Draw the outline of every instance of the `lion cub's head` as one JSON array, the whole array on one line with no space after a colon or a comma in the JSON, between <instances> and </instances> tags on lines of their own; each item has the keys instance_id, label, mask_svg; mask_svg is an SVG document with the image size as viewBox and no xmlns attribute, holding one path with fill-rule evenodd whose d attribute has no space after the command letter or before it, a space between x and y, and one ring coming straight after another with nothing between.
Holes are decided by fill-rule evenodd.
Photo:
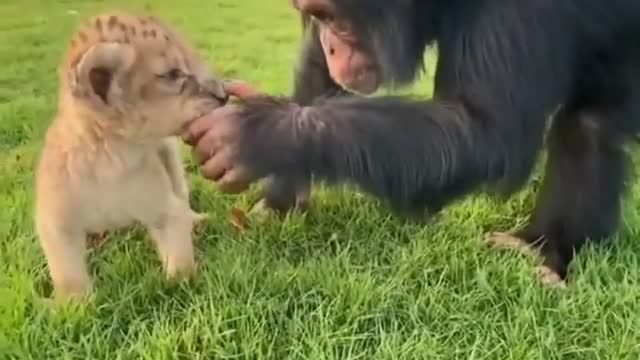
<instances>
[{"instance_id":1,"label":"lion cub's head","mask_svg":"<svg viewBox=\"0 0 640 360\"><path fill-rule=\"evenodd\" d=\"M62 88L61 105L70 107L81 121L96 122L88 126L99 126L102 132L113 133L133 139L149 139L178 134L181 129L192 120L224 104L227 99L221 80L211 75L193 50L168 27L154 18L125 15L103 15L92 18L76 33L66 58L60 70Z\"/></svg>"}]
</instances>

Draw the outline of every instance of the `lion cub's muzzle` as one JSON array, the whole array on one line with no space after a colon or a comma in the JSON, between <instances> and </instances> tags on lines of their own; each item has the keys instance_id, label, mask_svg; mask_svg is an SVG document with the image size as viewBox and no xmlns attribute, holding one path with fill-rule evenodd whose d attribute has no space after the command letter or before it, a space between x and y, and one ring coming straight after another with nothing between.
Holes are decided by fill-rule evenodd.
<instances>
[{"instance_id":1,"label":"lion cub's muzzle","mask_svg":"<svg viewBox=\"0 0 640 360\"><path fill-rule=\"evenodd\" d=\"M224 87L223 81L216 79L209 79L211 80L204 81L201 86L201 91L215 98L219 102L221 106L225 105L229 99L229 95L226 91Z\"/></svg>"},{"instance_id":2,"label":"lion cub's muzzle","mask_svg":"<svg viewBox=\"0 0 640 360\"><path fill-rule=\"evenodd\" d=\"M190 76L185 82L185 89L187 93L196 96L214 100L221 106L225 105L228 101L229 97L223 85L223 81L218 79L212 78L200 81L194 76Z\"/></svg>"}]
</instances>

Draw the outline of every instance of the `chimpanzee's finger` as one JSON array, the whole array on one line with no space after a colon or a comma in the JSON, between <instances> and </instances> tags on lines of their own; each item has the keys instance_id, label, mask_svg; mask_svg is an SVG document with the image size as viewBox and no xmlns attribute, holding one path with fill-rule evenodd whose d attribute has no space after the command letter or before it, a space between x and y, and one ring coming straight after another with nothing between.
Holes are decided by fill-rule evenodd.
<instances>
[{"instance_id":1,"label":"chimpanzee's finger","mask_svg":"<svg viewBox=\"0 0 640 360\"><path fill-rule=\"evenodd\" d=\"M236 97L242 100L252 97L260 96L261 94L252 86L248 83L243 81L235 80L225 81L224 86L225 90L228 95Z\"/></svg>"},{"instance_id":2,"label":"chimpanzee's finger","mask_svg":"<svg viewBox=\"0 0 640 360\"><path fill-rule=\"evenodd\" d=\"M240 165L232 167L229 171L224 172L223 174L216 182L220 191L231 194L235 194L243 192L248 189L250 185L254 179L251 175L251 172L246 168Z\"/></svg>"},{"instance_id":3,"label":"chimpanzee's finger","mask_svg":"<svg viewBox=\"0 0 640 360\"><path fill-rule=\"evenodd\" d=\"M195 146L201 142L201 138L206 135L213 134L210 136L221 136L224 134L218 134L227 130L224 126L221 126L225 121L227 117L233 116L233 114L237 109L237 105L227 105L216 109L209 113L195 120L183 131L182 136L183 141L191 146Z\"/></svg>"},{"instance_id":4,"label":"chimpanzee's finger","mask_svg":"<svg viewBox=\"0 0 640 360\"><path fill-rule=\"evenodd\" d=\"M227 148L204 160L204 163L201 167L201 172L204 177L213 181L217 181L224 176L227 171L231 170L233 165L231 161L230 152Z\"/></svg>"},{"instance_id":5,"label":"chimpanzee's finger","mask_svg":"<svg viewBox=\"0 0 640 360\"><path fill-rule=\"evenodd\" d=\"M204 134L198 141L193 148L192 152L198 164L203 164L208 161L211 157L215 156L222 146L224 145L220 138L220 135L213 131L209 131Z\"/></svg>"},{"instance_id":6,"label":"chimpanzee's finger","mask_svg":"<svg viewBox=\"0 0 640 360\"><path fill-rule=\"evenodd\" d=\"M187 144L191 146L195 146L199 142L201 137L213 126L215 125L215 120L216 116L212 112L195 120L189 124L187 128L183 132L181 136L182 140Z\"/></svg>"},{"instance_id":7,"label":"chimpanzee's finger","mask_svg":"<svg viewBox=\"0 0 640 360\"><path fill-rule=\"evenodd\" d=\"M199 142L201 137L205 134L211 132L217 132L212 129L225 120L225 118L231 116L237 110L237 106L232 104L220 107L197 119L191 122L181 135L184 142L192 146Z\"/></svg>"}]
</instances>

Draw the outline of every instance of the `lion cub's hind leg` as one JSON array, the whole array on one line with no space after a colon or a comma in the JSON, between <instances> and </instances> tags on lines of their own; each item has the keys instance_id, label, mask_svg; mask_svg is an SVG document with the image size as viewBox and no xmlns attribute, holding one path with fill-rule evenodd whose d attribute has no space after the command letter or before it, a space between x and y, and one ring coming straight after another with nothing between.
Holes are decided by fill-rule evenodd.
<instances>
[{"instance_id":1,"label":"lion cub's hind leg","mask_svg":"<svg viewBox=\"0 0 640 360\"><path fill-rule=\"evenodd\" d=\"M80 230L65 229L65 223L56 220L56 214L41 214L37 220L37 229L39 236L48 265L54 288L54 297L60 299L81 298L89 294L92 287L92 283L86 262L86 234Z\"/></svg>"}]
</instances>

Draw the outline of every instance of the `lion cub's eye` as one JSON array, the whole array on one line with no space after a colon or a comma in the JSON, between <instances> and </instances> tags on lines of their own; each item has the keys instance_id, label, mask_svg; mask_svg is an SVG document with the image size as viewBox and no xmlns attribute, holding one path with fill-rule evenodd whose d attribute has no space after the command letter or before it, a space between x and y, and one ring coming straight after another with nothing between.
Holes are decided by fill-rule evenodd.
<instances>
[{"instance_id":1,"label":"lion cub's eye","mask_svg":"<svg viewBox=\"0 0 640 360\"><path fill-rule=\"evenodd\" d=\"M160 77L164 78L170 81L175 81L182 77L183 73L180 69L176 68L170 70L164 74L160 75Z\"/></svg>"}]
</instances>

